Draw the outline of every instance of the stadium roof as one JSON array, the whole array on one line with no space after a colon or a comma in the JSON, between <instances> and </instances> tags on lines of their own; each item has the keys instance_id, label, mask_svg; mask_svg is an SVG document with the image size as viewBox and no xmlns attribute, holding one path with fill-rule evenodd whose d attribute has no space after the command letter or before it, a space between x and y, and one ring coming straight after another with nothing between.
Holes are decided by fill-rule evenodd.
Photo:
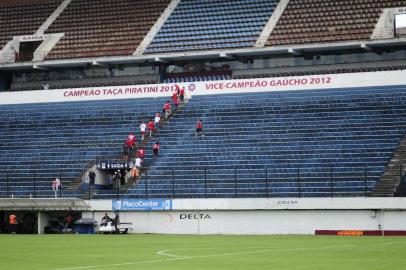
<instances>
[{"instance_id":1,"label":"stadium roof","mask_svg":"<svg viewBox=\"0 0 406 270\"><path fill-rule=\"evenodd\" d=\"M391 47L406 46L406 38L398 38L400 39L360 41L311 44L284 46L278 46L258 48L251 48L220 50L196 51L189 52L158 54L137 55L112 57L86 58L53 60L37 62L24 62L12 63L0 65L0 70L40 69L73 67L88 66L104 66L121 64L164 63L169 63L173 61L198 60L231 59L242 57L251 57L271 55L282 55L287 54L300 55L304 53L311 53L358 49L364 50L383 49L387 49Z\"/></svg>"},{"instance_id":2,"label":"stadium roof","mask_svg":"<svg viewBox=\"0 0 406 270\"><path fill-rule=\"evenodd\" d=\"M50 211L54 210L55 211L69 211L73 210L78 211L87 210L91 207L83 200L74 198L66 199L68 198L58 199L34 199L12 198L7 198L5 199L0 199L0 210L7 211L38 211L43 210Z\"/></svg>"}]
</instances>

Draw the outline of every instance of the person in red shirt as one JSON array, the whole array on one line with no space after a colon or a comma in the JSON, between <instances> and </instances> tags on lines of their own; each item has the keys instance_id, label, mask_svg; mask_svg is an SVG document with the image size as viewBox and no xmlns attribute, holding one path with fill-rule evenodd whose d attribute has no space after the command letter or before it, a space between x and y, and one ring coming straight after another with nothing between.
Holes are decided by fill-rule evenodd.
<instances>
[{"instance_id":1,"label":"person in red shirt","mask_svg":"<svg viewBox=\"0 0 406 270\"><path fill-rule=\"evenodd\" d=\"M12 214L9 217L10 232L14 234L16 233L17 229L17 219L16 215Z\"/></svg>"},{"instance_id":2,"label":"person in red shirt","mask_svg":"<svg viewBox=\"0 0 406 270\"><path fill-rule=\"evenodd\" d=\"M174 107L176 110L179 104L179 98L177 93L175 91L172 96L172 101L174 105Z\"/></svg>"},{"instance_id":3,"label":"person in red shirt","mask_svg":"<svg viewBox=\"0 0 406 270\"><path fill-rule=\"evenodd\" d=\"M128 146L132 148L134 145L136 141L136 138L133 132L130 132L129 136L128 134L127 140L126 142Z\"/></svg>"},{"instance_id":4,"label":"person in red shirt","mask_svg":"<svg viewBox=\"0 0 406 270\"><path fill-rule=\"evenodd\" d=\"M165 115L166 120L169 116L171 112L171 106L169 101L165 101L167 102L164 104L164 106L163 110L165 114Z\"/></svg>"},{"instance_id":5,"label":"person in red shirt","mask_svg":"<svg viewBox=\"0 0 406 270\"><path fill-rule=\"evenodd\" d=\"M128 154L130 159L131 159L133 151L134 146L136 142L136 138L133 132L130 132L130 133L127 138L126 143L126 144L128 148Z\"/></svg>"},{"instance_id":6,"label":"person in red shirt","mask_svg":"<svg viewBox=\"0 0 406 270\"><path fill-rule=\"evenodd\" d=\"M153 120L152 119L148 122L149 136L152 137L152 132L156 131L155 130L155 125Z\"/></svg>"},{"instance_id":7,"label":"person in red shirt","mask_svg":"<svg viewBox=\"0 0 406 270\"><path fill-rule=\"evenodd\" d=\"M154 158L155 160L157 159L160 147L160 144L158 140L153 146L153 148L152 146Z\"/></svg>"},{"instance_id":8,"label":"person in red shirt","mask_svg":"<svg viewBox=\"0 0 406 270\"><path fill-rule=\"evenodd\" d=\"M177 98L178 100L178 94L175 90L172 95L172 101L176 100Z\"/></svg>"},{"instance_id":9,"label":"person in red shirt","mask_svg":"<svg viewBox=\"0 0 406 270\"><path fill-rule=\"evenodd\" d=\"M202 121L203 120L199 119L196 125L196 132L195 137L198 138L196 137L200 134L202 136L204 136L203 131L203 126Z\"/></svg>"},{"instance_id":10,"label":"person in red shirt","mask_svg":"<svg viewBox=\"0 0 406 270\"><path fill-rule=\"evenodd\" d=\"M179 96L181 88L180 87L178 84L175 84L176 92L178 96Z\"/></svg>"},{"instance_id":11,"label":"person in red shirt","mask_svg":"<svg viewBox=\"0 0 406 270\"><path fill-rule=\"evenodd\" d=\"M144 151L143 147L140 147L137 152L137 155L136 156L142 159L146 158L145 157L145 149Z\"/></svg>"}]
</instances>

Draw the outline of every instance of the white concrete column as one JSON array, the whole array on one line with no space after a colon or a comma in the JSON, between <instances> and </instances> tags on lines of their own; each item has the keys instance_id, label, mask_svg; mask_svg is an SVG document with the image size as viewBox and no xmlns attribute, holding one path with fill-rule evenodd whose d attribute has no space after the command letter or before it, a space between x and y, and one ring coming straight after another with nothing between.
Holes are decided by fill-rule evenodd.
<instances>
[{"instance_id":1,"label":"white concrete column","mask_svg":"<svg viewBox=\"0 0 406 270\"><path fill-rule=\"evenodd\" d=\"M280 1L275 9L272 14L268 22L262 31L255 44L254 47L264 47L269 37L276 26L276 25L289 2L289 0L280 0Z\"/></svg>"},{"instance_id":2,"label":"white concrete column","mask_svg":"<svg viewBox=\"0 0 406 270\"><path fill-rule=\"evenodd\" d=\"M46 213L39 211L37 213L37 220L38 234L44 234L44 229L49 223L49 218L47 214L46 216Z\"/></svg>"}]
</instances>

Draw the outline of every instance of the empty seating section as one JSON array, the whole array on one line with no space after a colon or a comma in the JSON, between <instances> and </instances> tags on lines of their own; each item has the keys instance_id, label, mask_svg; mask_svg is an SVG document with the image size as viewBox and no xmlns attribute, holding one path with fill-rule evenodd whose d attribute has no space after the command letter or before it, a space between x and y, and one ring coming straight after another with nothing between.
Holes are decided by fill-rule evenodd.
<instances>
[{"instance_id":1,"label":"empty seating section","mask_svg":"<svg viewBox=\"0 0 406 270\"><path fill-rule=\"evenodd\" d=\"M43 1L3 1L0 4L0 49L4 47L7 43L13 39L13 36L26 35L33 35L63 0L51 0L47 1Z\"/></svg>"},{"instance_id":2,"label":"empty seating section","mask_svg":"<svg viewBox=\"0 0 406 270\"><path fill-rule=\"evenodd\" d=\"M366 40L370 39L372 33L384 8L397 7L402 7L406 6L406 1L386 0L342 0L338 1L322 0L290 0L275 28L268 40L267 45L273 45L296 44L304 43L327 42L357 40Z\"/></svg>"},{"instance_id":3,"label":"empty seating section","mask_svg":"<svg viewBox=\"0 0 406 270\"><path fill-rule=\"evenodd\" d=\"M114 156L120 156L122 144L129 132L135 130L139 125L139 121L161 109L164 99L137 99L102 101L36 104L28 105L0 105L0 117L2 124L0 128L0 163L3 169L0 175L0 197L10 196L19 197L27 197L31 195L38 197L52 196L51 185L51 178L60 176L64 186L79 178L86 165L97 157ZM79 196L78 192L64 193L63 196ZM7 189L7 179L9 184Z\"/></svg>"},{"instance_id":4,"label":"empty seating section","mask_svg":"<svg viewBox=\"0 0 406 270\"><path fill-rule=\"evenodd\" d=\"M380 71L401 70L406 70L406 65L398 64L400 65L394 64L396 65L376 65L357 67L348 66L344 68L337 65L333 68L326 68L318 69L306 68L302 67L294 71L278 71L263 73L255 73L239 74L233 75L233 79L263 78L272 77L277 77L300 76L308 75L327 74L349 73L360 72L376 72Z\"/></svg>"},{"instance_id":5,"label":"empty seating section","mask_svg":"<svg viewBox=\"0 0 406 270\"><path fill-rule=\"evenodd\" d=\"M48 59L77 58L103 56L128 55L134 53L140 43L170 2L170 0L139 0L135 1L121 0L112 1L102 0L73 0L65 10L49 28L47 33L65 33L65 35L47 57Z\"/></svg>"},{"instance_id":6,"label":"empty seating section","mask_svg":"<svg viewBox=\"0 0 406 270\"><path fill-rule=\"evenodd\" d=\"M152 76L144 76L148 79L143 78L139 80L140 76L133 78L129 76L127 77L116 77L108 78L90 79L86 80L82 79L68 80L43 81L39 82L35 82L13 83L10 88L10 90L15 91L22 91L39 90L43 89L44 82L47 82L49 85L49 89L59 89L80 88L95 87L127 85L135 85L152 84L156 84L160 82L158 76L154 76L155 78L151 78Z\"/></svg>"},{"instance_id":7,"label":"empty seating section","mask_svg":"<svg viewBox=\"0 0 406 270\"><path fill-rule=\"evenodd\" d=\"M224 80L228 80L232 78L231 77L230 75L213 75L209 76L199 76L183 77L169 78L164 80L164 83L174 83L189 82L208 81Z\"/></svg>"},{"instance_id":8,"label":"empty seating section","mask_svg":"<svg viewBox=\"0 0 406 270\"><path fill-rule=\"evenodd\" d=\"M166 74L164 81L166 83L174 83L187 82L208 81L223 80L227 80L231 79L232 74L232 70L220 70L216 71L212 71L192 72L174 73L170 73Z\"/></svg>"},{"instance_id":9,"label":"empty seating section","mask_svg":"<svg viewBox=\"0 0 406 270\"><path fill-rule=\"evenodd\" d=\"M258 197L335 196L362 196L371 191L384 170L406 130L406 86L400 87L381 87L354 89L320 90L246 94L232 94L205 96L193 96L183 112L172 119L170 126L163 129L160 135L160 141L162 148L160 156L148 172L147 176L143 176L137 185L129 190L129 197L167 198L176 197ZM195 139L195 124L200 117L203 121L205 137ZM147 160L153 159L148 155Z\"/></svg>"},{"instance_id":10,"label":"empty seating section","mask_svg":"<svg viewBox=\"0 0 406 270\"><path fill-rule=\"evenodd\" d=\"M179 51L202 50L242 47L249 47L254 45L263 28L266 24L271 16L273 11L277 5L278 1L252 0L218 0L214 1L208 0L182 0L156 35L146 51L148 53L174 52Z\"/></svg>"}]
</instances>

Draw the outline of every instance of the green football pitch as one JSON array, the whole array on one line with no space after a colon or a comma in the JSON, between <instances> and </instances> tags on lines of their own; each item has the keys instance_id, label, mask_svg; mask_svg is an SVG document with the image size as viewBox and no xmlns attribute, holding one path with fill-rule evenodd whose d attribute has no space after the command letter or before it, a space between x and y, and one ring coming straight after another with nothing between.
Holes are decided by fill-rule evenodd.
<instances>
[{"instance_id":1,"label":"green football pitch","mask_svg":"<svg viewBox=\"0 0 406 270\"><path fill-rule=\"evenodd\" d=\"M228 269L232 270L281 269L297 269L322 270L330 269L345 270L349 269L362 270L371 270L380 269L385 270L406 269L406 238L399 237L293 236L218 236L164 235L46 235L42 236L16 235L0 235L0 270L75 270L86 269L103 270L112 269L117 270L144 269L152 270L161 269L169 270L194 269Z\"/></svg>"}]
</instances>

